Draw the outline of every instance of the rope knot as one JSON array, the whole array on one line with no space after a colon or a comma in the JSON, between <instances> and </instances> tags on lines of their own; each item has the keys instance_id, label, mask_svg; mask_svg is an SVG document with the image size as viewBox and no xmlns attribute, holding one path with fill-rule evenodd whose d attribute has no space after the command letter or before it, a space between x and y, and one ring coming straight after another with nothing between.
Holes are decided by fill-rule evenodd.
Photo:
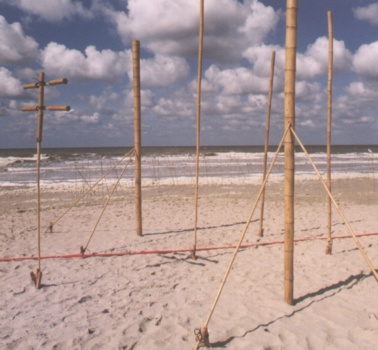
<instances>
[{"instance_id":1,"label":"rope knot","mask_svg":"<svg viewBox=\"0 0 378 350\"><path fill-rule=\"evenodd\" d=\"M207 327L205 327L201 329L200 328L196 328L194 331L195 337L196 335L196 340L199 344L199 346L211 347L210 346L209 337L209 333Z\"/></svg>"}]
</instances>

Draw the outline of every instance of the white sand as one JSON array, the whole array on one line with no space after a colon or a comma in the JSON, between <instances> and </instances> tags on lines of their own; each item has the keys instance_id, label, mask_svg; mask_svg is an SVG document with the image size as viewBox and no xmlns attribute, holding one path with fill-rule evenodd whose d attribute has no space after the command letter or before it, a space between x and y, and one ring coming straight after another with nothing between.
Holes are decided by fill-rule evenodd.
<instances>
[{"instance_id":1,"label":"white sand","mask_svg":"<svg viewBox=\"0 0 378 350\"><path fill-rule=\"evenodd\" d=\"M0 262L0 349L193 349L195 345L194 330L204 325L234 249L197 251L197 260L190 259L187 252L178 253L42 260L42 287L37 291L29 275L37 270L37 260ZM376 349L378 341L378 284L352 239L334 239L333 255L324 255L326 242L318 239L327 235L326 199L321 187L312 180L303 180L296 186L296 238L315 238L310 241L295 243L295 306L288 306L283 299L283 244L245 248L238 253L234 266L209 324L210 342L213 348L244 349ZM161 186L143 188L143 238L135 235L134 199L132 188L119 191L107 210L90 242L86 253L134 252L173 249L191 249L193 244L194 190L192 186ZM244 228L259 186L208 185L200 188L198 247L218 247L236 244ZM50 221L54 221L79 194L51 186L43 188L42 217L42 255L79 254L81 245L86 245L107 195L100 191L73 209L54 227L54 233L44 232ZM35 195L34 189L7 189L0 190L1 207L0 222L0 258L26 257L37 254ZM377 232L378 192L374 192L372 183L364 179L339 179L334 184L334 193L355 233ZM258 243L283 241L283 218L282 185L275 181L267 187L264 237ZM374 266L378 267L377 235L359 239ZM334 210L333 236L349 235L345 227ZM254 221L248 230L244 244L257 243L258 222ZM259 218L259 209L253 219Z\"/></svg>"}]
</instances>

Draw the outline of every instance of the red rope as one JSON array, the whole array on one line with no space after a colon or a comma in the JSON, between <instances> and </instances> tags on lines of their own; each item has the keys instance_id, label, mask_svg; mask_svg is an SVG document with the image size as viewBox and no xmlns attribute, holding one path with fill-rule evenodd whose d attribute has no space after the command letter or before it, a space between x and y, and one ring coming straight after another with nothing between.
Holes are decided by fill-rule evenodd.
<instances>
[{"instance_id":1,"label":"red rope","mask_svg":"<svg viewBox=\"0 0 378 350\"><path fill-rule=\"evenodd\" d=\"M175 250L161 250L139 251L130 252L108 253L77 254L61 255L41 256L40 259L69 259L80 258L103 257L112 257L132 255L139 255L160 254L179 253L183 253L190 252L190 249L183 249ZM282 244L285 242L283 241L276 241L272 242L266 242L241 245L240 248L244 248ZM14 257L12 258L0 258L0 262L20 261L31 260L38 260L38 257ZM197 248L196 251L224 250L225 249L235 249L237 246L222 246L218 247L209 247ZM320 240L327 240L327 237L322 237L318 238L307 238L294 240L295 244L296 243L307 241ZM360 237L377 236L378 232L374 233L356 234L356 237ZM340 239L353 238L349 234L344 236L336 236L332 237L332 240L336 239Z\"/></svg>"}]
</instances>

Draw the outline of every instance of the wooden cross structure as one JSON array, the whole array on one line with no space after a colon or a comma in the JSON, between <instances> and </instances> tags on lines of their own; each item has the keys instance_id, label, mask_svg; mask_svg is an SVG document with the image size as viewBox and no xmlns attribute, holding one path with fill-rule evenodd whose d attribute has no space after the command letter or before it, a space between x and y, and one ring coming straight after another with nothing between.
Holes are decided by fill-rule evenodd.
<instances>
[{"instance_id":1,"label":"wooden cross structure","mask_svg":"<svg viewBox=\"0 0 378 350\"><path fill-rule=\"evenodd\" d=\"M67 84L68 80L64 78L62 79L52 80L48 82L45 82L45 73L40 71L39 81L35 83L31 84L27 84L22 87L25 89L29 89L38 88L39 94L38 105L36 106L23 107L20 111L27 112L38 111L38 121L36 141L37 143L37 219L38 223L37 227L38 243L38 267L36 273L31 272L31 277L36 286L37 289L39 289L41 285L42 274L41 267L41 248L40 241L41 241L40 226L40 168L41 146L42 138L43 118L44 110L53 111L69 111L71 106L44 106L44 87L47 85L52 86L54 85Z\"/></svg>"}]
</instances>

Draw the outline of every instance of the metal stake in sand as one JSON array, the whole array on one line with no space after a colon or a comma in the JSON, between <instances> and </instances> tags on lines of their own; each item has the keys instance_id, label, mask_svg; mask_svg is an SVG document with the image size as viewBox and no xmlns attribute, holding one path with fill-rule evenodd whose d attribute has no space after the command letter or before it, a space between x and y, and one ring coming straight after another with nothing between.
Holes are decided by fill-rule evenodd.
<instances>
[{"instance_id":1,"label":"metal stake in sand","mask_svg":"<svg viewBox=\"0 0 378 350\"><path fill-rule=\"evenodd\" d=\"M293 293L294 271L293 261L294 259L294 189L295 169L294 146L294 138L291 132L286 134L284 145L284 152L285 156L284 167L284 238L284 299L288 304L293 305ZM298 0L287 0L286 17L286 38L285 61L285 85L284 89L285 95L284 102L285 108L284 113L285 123L285 131L290 125L293 129L295 125L295 90L296 56L297 28L297 22Z\"/></svg>"},{"instance_id":2,"label":"metal stake in sand","mask_svg":"<svg viewBox=\"0 0 378 350\"><path fill-rule=\"evenodd\" d=\"M25 111L38 111L38 121L36 141L37 143L37 234L38 256L38 267L36 273L31 272L31 277L36 286L37 289L39 289L41 285L42 274L41 267L41 253L40 214L41 209L40 201L40 169L41 147L42 138L43 122L43 110L56 111L69 111L71 106L44 106L44 89L45 85L52 85L67 84L67 79L52 80L46 83L45 80L45 76L44 72L40 72L39 82L32 84L27 84L23 86L25 90L26 89L39 88L39 94L38 105L36 106L25 107L20 110Z\"/></svg>"},{"instance_id":3,"label":"metal stake in sand","mask_svg":"<svg viewBox=\"0 0 378 350\"><path fill-rule=\"evenodd\" d=\"M135 179L136 213L136 231L137 235L142 236L142 208L141 173L141 106L140 83L140 42L135 39L132 43L133 78L134 102L134 130L135 164Z\"/></svg>"},{"instance_id":4,"label":"metal stake in sand","mask_svg":"<svg viewBox=\"0 0 378 350\"><path fill-rule=\"evenodd\" d=\"M202 70L203 44L204 18L204 0L200 0L200 10L199 33L199 39L198 62L198 70L197 93L197 117L196 140L196 173L195 196L195 206L194 229L194 242L193 249L191 253L192 258L195 259L196 250L197 244L197 235L198 213L198 198L199 176L199 166L200 144L200 139L201 117L201 92Z\"/></svg>"},{"instance_id":5,"label":"metal stake in sand","mask_svg":"<svg viewBox=\"0 0 378 350\"><path fill-rule=\"evenodd\" d=\"M328 76L328 102L327 125L327 183L328 189L331 193L331 140L332 118L332 88L333 66L333 35L332 12L328 10ZM328 209L328 243L326 249L326 254L332 254L332 231L331 233L332 225L332 202L330 197L328 195L327 199Z\"/></svg>"},{"instance_id":6,"label":"metal stake in sand","mask_svg":"<svg viewBox=\"0 0 378 350\"><path fill-rule=\"evenodd\" d=\"M275 59L275 51L272 51L271 64L270 79L269 90L268 105L266 123L265 145L264 149L264 153L263 176L263 183L266 177L267 165L267 157L269 142L270 119L271 113L271 107L273 88L274 73ZM265 193L265 186L262 193L261 202L260 223L259 236L262 237L264 232L263 225L264 215Z\"/></svg>"}]
</instances>

